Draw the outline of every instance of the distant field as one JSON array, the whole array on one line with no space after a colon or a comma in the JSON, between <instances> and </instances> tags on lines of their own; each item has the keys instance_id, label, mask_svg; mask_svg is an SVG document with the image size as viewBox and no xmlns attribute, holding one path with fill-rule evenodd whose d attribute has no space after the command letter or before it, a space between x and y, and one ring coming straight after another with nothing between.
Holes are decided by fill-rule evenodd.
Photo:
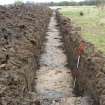
<instances>
[{"instance_id":1,"label":"distant field","mask_svg":"<svg viewBox=\"0 0 105 105\"><path fill-rule=\"evenodd\" d=\"M77 7L67 6L69 7L63 6L65 7L61 7L61 13L66 16L71 18L73 22L73 23L77 24L77 25L82 27L82 35L84 39L94 44L97 48L98 49L105 53L105 12L98 9L94 6L75 6ZM82 12L85 14L82 16L80 16L80 12Z\"/></svg>"}]
</instances>

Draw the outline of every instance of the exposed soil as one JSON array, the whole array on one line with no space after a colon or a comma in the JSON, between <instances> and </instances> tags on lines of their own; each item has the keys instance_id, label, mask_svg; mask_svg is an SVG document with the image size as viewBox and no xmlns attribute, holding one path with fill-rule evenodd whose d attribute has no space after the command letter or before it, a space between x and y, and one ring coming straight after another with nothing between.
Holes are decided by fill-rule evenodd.
<instances>
[{"instance_id":1,"label":"exposed soil","mask_svg":"<svg viewBox=\"0 0 105 105\"><path fill-rule=\"evenodd\" d=\"M38 93L43 95L47 97L55 98L60 97L64 97L65 95L70 96L72 96L73 87L72 86L72 77L69 69L64 66L67 64L67 60L63 50L58 47L61 46L62 46L62 42L60 42L61 36L59 35L59 31L56 26L57 24L56 20L55 19L55 15L51 18L50 23L48 28L47 37L48 41L46 42L45 47L45 52L41 55L40 64L40 68L37 73L37 77L38 77L36 84L36 89Z\"/></svg>"},{"instance_id":2,"label":"exposed soil","mask_svg":"<svg viewBox=\"0 0 105 105\"><path fill-rule=\"evenodd\" d=\"M43 42L51 14L51 10L46 7L42 6L38 6L30 4L25 4L21 5L13 5L5 7L1 6L0 7L0 105L35 105L36 96L35 89L35 77L36 71L38 68L38 60L41 53L41 46Z\"/></svg>"},{"instance_id":3,"label":"exposed soil","mask_svg":"<svg viewBox=\"0 0 105 105\"><path fill-rule=\"evenodd\" d=\"M48 8L43 6L38 6L30 4L23 4L21 5L16 5L4 7L0 5L0 105L95 105L92 98L97 99L100 105L104 105L105 99L104 91L105 87L104 82L105 63L103 58L100 53L96 53L93 45L86 43L87 48L82 57L81 55L81 59L79 67L79 72L78 80L74 88L74 84L73 69L77 62L77 58L75 50L79 45L82 38L78 34L77 30L72 25L69 19L65 18L54 12ZM69 65L69 67L66 66Z\"/></svg>"},{"instance_id":4,"label":"exposed soil","mask_svg":"<svg viewBox=\"0 0 105 105\"><path fill-rule=\"evenodd\" d=\"M69 64L69 66L71 69L73 74L77 75L77 78L75 90L76 90L75 92L77 96L79 95L83 96L84 94L88 95L88 96L93 98L94 102L94 105L105 105L105 80L105 56L100 52L95 49L94 45L90 43L85 41L81 36L80 31L80 27L77 27L73 25L71 19L68 18L63 16L57 12L57 19L60 27L60 31L63 38L65 49L67 56ZM78 60L78 54L77 50L80 46L81 42L84 43L84 50L80 58L79 66L78 71L78 73L74 72L76 68L77 58Z\"/></svg>"},{"instance_id":5,"label":"exposed soil","mask_svg":"<svg viewBox=\"0 0 105 105\"><path fill-rule=\"evenodd\" d=\"M73 87L73 79L72 74L70 69L66 67L67 63L67 59L63 49L59 47L62 46L63 46L63 42L61 41L62 37L60 34L59 28L57 24L56 16L55 12L54 12L51 18L48 28L47 37L46 35L47 41L45 44L45 47L44 52L41 56L40 61L40 69L37 71L36 76L37 74L36 86L36 90L40 97L42 98L41 105L92 105L93 102L92 101L89 97L84 95L83 97L79 96L77 97L73 92L74 88Z\"/></svg>"}]
</instances>

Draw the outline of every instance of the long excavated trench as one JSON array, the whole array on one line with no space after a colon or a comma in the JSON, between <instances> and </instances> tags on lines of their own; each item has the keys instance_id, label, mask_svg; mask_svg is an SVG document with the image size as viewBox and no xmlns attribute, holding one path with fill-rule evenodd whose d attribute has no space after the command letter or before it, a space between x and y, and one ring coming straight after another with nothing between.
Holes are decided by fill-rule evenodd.
<instances>
[{"instance_id":1,"label":"long excavated trench","mask_svg":"<svg viewBox=\"0 0 105 105\"><path fill-rule=\"evenodd\" d=\"M82 95L84 96L83 97L79 96L78 97L72 92L74 91L73 86L73 78L70 69L66 67L67 63L67 58L65 54L63 48L62 50L63 42L61 41L62 37L60 34L59 28L57 24L56 16L55 11L52 16L48 27L48 31L46 36L47 42L45 44L45 50L43 54L41 55L40 60L40 69L37 71L36 76L37 76L36 83L36 90L39 96L42 97L44 98L42 99L46 99L50 100L50 102L44 103L42 101L42 105L93 105L93 103L91 99L87 96Z\"/></svg>"}]
</instances>

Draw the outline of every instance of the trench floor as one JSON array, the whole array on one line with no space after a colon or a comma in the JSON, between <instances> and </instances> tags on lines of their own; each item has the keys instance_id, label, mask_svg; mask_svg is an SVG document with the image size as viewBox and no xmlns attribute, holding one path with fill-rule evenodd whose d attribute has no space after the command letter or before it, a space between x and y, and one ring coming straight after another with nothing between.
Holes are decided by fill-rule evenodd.
<instances>
[{"instance_id":1,"label":"trench floor","mask_svg":"<svg viewBox=\"0 0 105 105\"><path fill-rule=\"evenodd\" d=\"M93 105L91 104L90 104L90 100L87 96L81 97L76 97L73 93L73 80L70 69L66 67L67 63L67 58L65 54L63 49L61 47L63 46L63 42L61 40L62 36L60 36L60 32L58 27L57 25L56 16L54 12L53 14L50 21L48 28L47 37L46 35L47 42L45 44L45 50L43 54L41 55L40 60L40 69L37 71L36 76L37 76L36 83L36 90L39 96L43 97L43 99L47 99L52 101L46 103L42 102L42 105Z\"/></svg>"}]
</instances>

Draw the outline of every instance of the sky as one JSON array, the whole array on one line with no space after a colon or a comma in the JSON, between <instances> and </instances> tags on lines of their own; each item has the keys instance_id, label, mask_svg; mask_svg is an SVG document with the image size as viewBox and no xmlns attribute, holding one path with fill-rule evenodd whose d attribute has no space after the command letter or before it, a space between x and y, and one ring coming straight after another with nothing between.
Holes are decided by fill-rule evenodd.
<instances>
[{"instance_id":1,"label":"sky","mask_svg":"<svg viewBox=\"0 0 105 105\"><path fill-rule=\"evenodd\" d=\"M20 0L24 2L30 1L31 3L31 1L34 2L49 2L53 1L54 2L67 1L77 1L75 2L84 1L82 0ZM16 1L18 0L0 0L0 5L11 4L15 2Z\"/></svg>"}]
</instances>

